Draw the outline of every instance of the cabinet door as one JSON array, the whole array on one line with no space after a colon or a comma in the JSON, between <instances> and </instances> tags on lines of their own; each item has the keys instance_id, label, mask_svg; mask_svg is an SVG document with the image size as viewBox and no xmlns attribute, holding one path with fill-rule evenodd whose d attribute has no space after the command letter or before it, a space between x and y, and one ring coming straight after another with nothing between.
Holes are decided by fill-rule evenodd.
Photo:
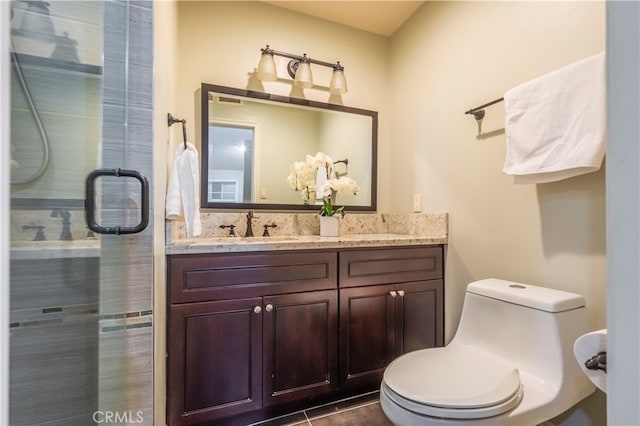
<instances>
[{"instance_id":1,"label":"cabinet door","mask_svg":"<svg viewBox=\"0 0 640 426\"><path fill-rule=\"evenodd\" d=\"M397 297L394 285L377 285L379 286L346 288L340 290L340 389L346 391L352 391L362 389L372 389L379 386L385 368L392 359L393 355L395 336L395 301Z\"/></svg>"},{"instance_id":2,"label":"cabinet door","mask_svg":"<svg viewBox=\"0 0 640 426\"><path fill-rule=\"evenodd\" d=\"M167 389L170 425L195 424L261 408L262 404L262 325L261 298L227 301L171 305L169 312L168 371L168 382Z\"/></svg>"},{"instance_id":3,"label":"cabinet door","mask_svg":"<svg viewBox=\"0 0 640 426\"><path fill-rule=\"evenodd\" d=\"M404 283L396 285L398 296L398 308L396 312L396 346L395 357L414 350L443 346L443 284L442 279L418 282Z\"/></svg>"},{"instance_id":4,"label":"cabinet door","mask_svg":"<svg viewBox=\"0 0 640 426\"><path fill-rule=\"evenodd\" d=\"M277 404L328 393L337 390L337 290L329 290L276 296L264 297L264 341L264 391L263 400L265 406Z\"/></svg>"}]
</instances>

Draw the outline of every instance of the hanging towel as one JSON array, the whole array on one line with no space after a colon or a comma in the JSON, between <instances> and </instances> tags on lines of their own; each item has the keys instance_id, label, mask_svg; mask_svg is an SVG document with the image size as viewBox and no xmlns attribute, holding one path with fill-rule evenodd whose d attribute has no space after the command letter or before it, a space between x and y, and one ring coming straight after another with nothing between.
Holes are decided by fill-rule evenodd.
<instances>
[{"instance_id":1,"label":"hanging towel","mask_svg":"<svg viewBox=\"0 0 640 426\"><path fill-rule=\"evenodd\" d=\"M505 109L506 155L503 172L514 176L514 183L518 184L551 182L599 170L604 156L606 141L605 68L605 56L604 52L567 66L511 89L504 95Z\"/></svg>"},{"instance_id":2,"label":"hanging towel","mask_svg":"<svg viewBox=\"0 0 640 426\"><path fill-rule=\"evenodd\" d=\"M199 168L198 153L195 147L192 143L188 143L186 148L182 143L176 148L167 191L166 206L166 218L170 220L184 220L187 237L197 236L201 234L200 209L199 197L200 193L199 188Z\"/></svg>"}]
</instances>

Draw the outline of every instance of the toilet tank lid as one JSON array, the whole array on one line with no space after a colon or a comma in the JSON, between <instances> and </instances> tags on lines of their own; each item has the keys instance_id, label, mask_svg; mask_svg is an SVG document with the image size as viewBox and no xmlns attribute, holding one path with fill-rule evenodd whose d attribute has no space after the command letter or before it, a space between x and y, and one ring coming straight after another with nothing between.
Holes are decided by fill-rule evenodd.
<instances>
[{"instance_id":1,"label":"toilet tank lid","mask_svg":"<svg viewBox=\"0 0 640 426\"><path fill-rule=\"evenodd\" d=\"M468 292L516 304L553 313L565 311L585 306L585 301L583 296L568 292L527 284L491 278L470 283L467 288Z\"/></svg>"}]
</instances>

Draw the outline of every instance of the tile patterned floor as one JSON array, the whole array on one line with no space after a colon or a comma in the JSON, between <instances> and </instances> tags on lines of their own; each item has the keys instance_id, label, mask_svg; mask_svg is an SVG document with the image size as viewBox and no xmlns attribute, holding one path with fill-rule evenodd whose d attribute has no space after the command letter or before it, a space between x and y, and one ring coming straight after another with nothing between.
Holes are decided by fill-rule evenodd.
<instances>
[{"instance_id":1,"label":"tile patterned floor","mask_svg":"<svg viewBox=\"0 0 640 426\"><path fill-rule=\"evenodd\" d=\"M378 392L371 393L294 413L274 419L269 420L258 423L251 426L364 426L394 426L384 414L380 406L378 399Z\"/></svg>"},{"instance_id":2,"label":"tile patterned floor","mask_svg":"<svg viewBox=\"0 0 640 426\"><path fill-rule=\"evenodd\" d=\"M256 423L249 426L393 426L393 423L386 417L381 408L379 402L379 394L378 391L366 394L297 412L277 418ZM537 426L555 426L555 424L550 422L545 422Z\"/></svg>"}]
</instances>

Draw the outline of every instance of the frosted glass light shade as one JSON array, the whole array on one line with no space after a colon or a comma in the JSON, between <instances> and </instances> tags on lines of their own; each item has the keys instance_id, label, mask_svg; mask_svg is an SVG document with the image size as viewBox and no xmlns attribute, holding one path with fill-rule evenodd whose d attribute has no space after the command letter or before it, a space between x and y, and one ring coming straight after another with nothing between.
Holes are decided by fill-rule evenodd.
<instances>
[{"instance_id":1,"label":"frosted glass light shade","mask_svg":"<svg viewBox=\"0 0 640 426\"><path fill-rule=\"evenodd\" d=\"M272 54L266 53L262 53L261 57L259 62L257 76L262 81L277 81L276 65Z\"/></svg>"},{"instance_id":2,"label":"frosted glass light shade","mask_svg":"<svg viewBox=\"0 0 640 426\"><path fill-rule=\"evenodd\" d=\"M313 78L311 68L308 62L301 61L299 64L295 75L294 84L299 87L305 88L309 88L313 86Z\"/></svg>"},{"instance_id":3,"label":"frosted glass light shade","mask_svg":"<svg viewBox=\"0 0 640 426\"><path fill-rule=\"evenodd\" d=\"M346 79L342 70L334 70L330 82L330 93L333 95L342 95L348 91Z\"/></svg>"}]
</instances>

